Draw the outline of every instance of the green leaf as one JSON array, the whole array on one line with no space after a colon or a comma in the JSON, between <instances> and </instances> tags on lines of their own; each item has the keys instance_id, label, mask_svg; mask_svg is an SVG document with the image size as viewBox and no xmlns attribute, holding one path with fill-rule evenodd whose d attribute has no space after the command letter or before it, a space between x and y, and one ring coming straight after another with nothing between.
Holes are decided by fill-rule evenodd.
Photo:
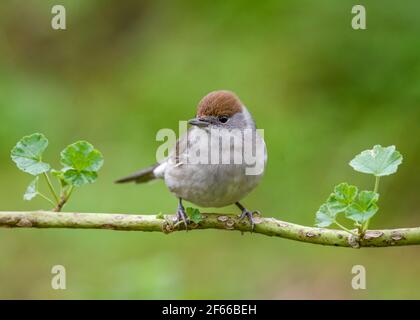
<instances>
[{"instance_id":1,"label":"green leaf","mask_svg":"<svg viewBox=\"0 0 420 320\"><path fill-rule=\"evenodd\" d=\"M316 213L316 217L315 224L318 227L327 227L331 225L335 222L336 216L338 212L331 209L330 205L328 203L324 203L319 209Z\"/></svg>"},{"instance_id":2,"label":"green leaf","mask_svg":"<svg viewBox=\"0 0 420 320\"><path fill-rule=\"evenodd\" d=\"M64 171L63 177L66 183L67 183L74 186L79 187L85 184L93 183L97 178L97 173L92 171L80 171L73 169L66 169L66 171Z\"/></svg>"},{"instance_id":3,"label":"green leaf","mask_svg":"<svg viewBox=\"0 0 420 320\"><path fill-rule=\"evenodd\" d=\"M61 162L63 166L71 168L80 171L91 171L96 172L102 167L103 163L103 156L98 150L94 149L93 145L85 141L80 141L66 147L61 153Z\"/></svg>"},{"instance_id":4,"label":"green leaf","mask_svg":"<svg viewBox=\"0 0 420 320\"><path fill-rule=\"evenodd\" d=\"M361 191L355 200L348 208L346 211L346 217L362 225L372 217L378 211L378 207L377 202L379 198L379 194L372 191Z\"/></svg>"},{"instance_id":5,"label":"green leaf","mask_svg":"<svg viewBox=\"0 0 420 320\"><path fill-rule=\"evenodd\" d=\"M85 141L80 141L66 147L61 153L61 162L64 166L63 173L63 180L69 184L77 187L89 183L93 183L97 178L97 172L102 166L104 161L102 154L89 143Z\"/></svg>"},{"instance_id":6,"label":"green leaf","mask_svg":"<svg viewBox=\"0 0 420 320\"><path fill-rule=\"evenodd\" d=\"M65 181L64 177L64 173L65 172L53 169L52 168L51 173L52 175L56 177L59 181L62 187L65 187L69 184Z\"/></svg>"},{"instance_id":7,"label":"green leaf","mask_svg":"<svg viewBox=\"0 0 420 320\"><path fill-rule=\"evenodd\" d=\"M330 194L327 200L319 209L316 214L316 219L315 224L319 227L327 227L334 223L336 219L337 214L345 212L347 208L351 205L356 197L358 190L356 186L353 186L346 183L341 183L334 188L334 192Z\"/></svg>"},{"instance_id":8,"label":"green leaf","mask_svg":"<svg viewBox=\"0 0 420 320\"><path fill-rule=\"evenodd\" d=\"M327 201L328 205L329 205L329 209L337 213L344 212L351 203L353 202L357 195L358 189L356 186L350 185L346 183L341 183L334 188L334 193L331 194Z\"/></svg>"},{"instance_id":9,"label":"green leaf","mask_svg":"<svg viewBox=\"0 0 420 320\"><path fill-rule=\"evenodd\" d=\"M36 197L38 194L38 185L39 177L37 176L28 186L23 197L25 199L23 200L29 201Z\"/></svg>"},{"instance_id":10,"label":"green leaf","mask_svg":"<svg viewBox=\"0 0 420 320\"><path fill-rule=\"evenodd\" d=\"M44 134L36 133L31 135L23 137L16 145L11 152L11 158L16 164L19 169L34 176L50 171L50 165L46 163L42 162L42 155L43 151L48 147L48 141Z\"/></svg>"},{"instance_id":11,"label":"green leaf","mask_svg":"<svg viewBox=\"0 0 420 320\"><path fill-rule=\"evenodd\" d=\"M159 219L164 220L165 218L164 214L161 212L160 212L156 215L156 219Z\"/></svg>"},{"instance_id":12,"label":"green leaf","mask_svg":"<svg viewBox=\"0 0 420 320\"><path fill-rule=\"evenodd\" d=\"M199 210L200 209L188 207L186 210L187 215L190 219L192 221L197 224L201 222L203 219L203 218Z\"/></svg>"},{"instance_id":13,"label":"green leaf","mask_svg":"<svg viewBox=\"0 0 420 320\"><path fill-rule=\"evenodd\" d=\"M362 152L358 155L349 163L355 170L363 173L372 174L376 176L384 176L392 174L396 172L403 159L402 155L397 151L395 150L395 146L383 147L379 145L375 145L372 150L366 150Z\"/></svg>"}]
</instances>

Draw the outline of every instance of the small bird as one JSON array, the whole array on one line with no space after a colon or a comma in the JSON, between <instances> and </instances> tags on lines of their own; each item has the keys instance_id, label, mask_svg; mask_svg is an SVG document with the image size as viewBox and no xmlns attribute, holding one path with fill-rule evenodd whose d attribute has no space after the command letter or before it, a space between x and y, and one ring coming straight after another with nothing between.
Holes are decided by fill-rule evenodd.
<instances>
[{"instance_id":1,"label":"small bird","mask_svg":"<svg viewBox=\"0 0 420 320\"><path fill-rule=\"evenodd\" d=\"M267 158L266 146L263 138L258 134L254 120L245 106L233 92L222 90L211 92L201 99L197 107L196 117L188 121L192 127L180 138L165 160L131 175L116 181L116 183L124 183L129 182L142 183L157 179L164 179L166 186L178 198L177 221L184 223L186 228L189 222L182 200L184 199L200 207L222 207L234 204L241 210L240 219L248 218L253 231L255 223L252 212L248 210L238 202L257 186L263 174ZM229 132L233 137L245 140L244 133L247 129L255 137L244 142L252 139L253 150L263 150L258 159L262 165L262 170L256 174L248 174L246 169L249 165L245 161L239 162L230 161L226 163L219 160L225 156L232 160L238 155L244 157L243 145L233 145L236 139L231 139L228 144L221 144L220 140ZM197 150L202 150L208 148L208 153L219 152L220 157L216 163L210 161L206 163L189 161L193 155L197 157ZM214 135L209 139L203 139L203 131L207 136Z\"/></svg>"}]
</instances>

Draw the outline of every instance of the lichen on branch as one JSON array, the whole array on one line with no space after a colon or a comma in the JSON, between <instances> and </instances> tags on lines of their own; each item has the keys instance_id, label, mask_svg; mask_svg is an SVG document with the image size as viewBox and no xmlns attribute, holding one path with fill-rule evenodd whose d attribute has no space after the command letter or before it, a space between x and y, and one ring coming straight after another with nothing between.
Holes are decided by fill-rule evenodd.
<instances>
[{"instance_id":1,"label":"lichen on branch","mask_svg":"<svg viewBox=\"0 0 420 320\"><path fill-rule=\"evenodd\" d=\"M45 211L11 212L1 211L0 216L0 227L11 228L58 228L81 229L102 229L128 231L138 231L170 233L177 231L185 231L183 224L177 224L174 215L146 215L124 214L94 213L74 213ZM304 226L271 218L255 217L255 227L253 233L310 243L323 245L354 248L367 247L381 247L415 245L420 245L420 227L410 228L375 230L367 230L361 238L342 230L338 230ZM251 232L251 227L248 221L240 220L238 216L234 215L206 213L202 213L199 224L193 222L188 226L190 230L213 229L247 232Z\"/></svg>"}]
</instances>

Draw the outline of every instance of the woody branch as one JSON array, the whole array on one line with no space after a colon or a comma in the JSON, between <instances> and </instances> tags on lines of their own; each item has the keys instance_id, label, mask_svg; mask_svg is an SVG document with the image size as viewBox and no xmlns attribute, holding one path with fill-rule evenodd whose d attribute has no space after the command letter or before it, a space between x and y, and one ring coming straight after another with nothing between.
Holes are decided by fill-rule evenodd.
<instances>
[{"instance_id":1,"label":"woody branch","mask_svg":"<svg viewBox=\"0 0 420 320\"><path fill-rule=\"evenodd\" d=\"M60 213L48 211L9 212L3 211L0 215L0 227L9 228L47 228L102 229L126 231L149 231L169 233L186 229L182 224L175 224L175 215L165 215L161 216L153 215L120 214L98 213ZM304 226L271 218L255 217L256 223L253 233L310 243L324 245L355 248L366 247L381 247L415 245L420 245L420 227L409 228L374 230L367 230L361 238L342 230L337 230ZM248 222L241 220L234 215L203 213L202 220L197 224L193 223L189 224L189 230L214 229L247 232L251 232L251 228Z\"/></svg>"}]
</instances>

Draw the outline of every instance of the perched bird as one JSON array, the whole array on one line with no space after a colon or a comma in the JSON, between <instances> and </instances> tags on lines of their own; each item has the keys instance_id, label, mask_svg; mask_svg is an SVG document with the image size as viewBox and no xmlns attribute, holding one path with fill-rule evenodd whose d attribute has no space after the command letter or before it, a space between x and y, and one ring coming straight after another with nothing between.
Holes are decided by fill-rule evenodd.
<instances>
[{"instance_id":1,"label":"perched bird","mask_svg":"<svg viewBox=\"0 0 420 320\"><path fill-rule=\"evenodd\" d=\"M130 182L141 183L156 179L164 179L169 190L179 199L177 213L178 222L183 221L186 227L189 222L182 201L184 199L201 207L222 207L234 204L242 211L240 219L248 218L253 230L254 226L253 212L248 210L238 202L257 186L263 174L267 158L265 143L262 137L258 134L254 120L248 110L233 92L222 90L209 93L198 103L196 117L187 122L193 126L179 139L167 158L162 162L137 172L127 177L117 180L116 183L123 183ZM260 153L256 152L256 161L262 164L262 168L255 174L249 174L246 169L250 166L244 160L244 143L252 143L252 151L263 150ZM201 152L202 159L207 157L208 162L190 161ZM253 139L245 138L245 132L251 132ZM219 142L230 135L228 143ZM219 158L230 160L227 164ZM244 161L235 161L236 157ZM211 160L211 154L216 154Z\"/></svg>"}]
</instances>

